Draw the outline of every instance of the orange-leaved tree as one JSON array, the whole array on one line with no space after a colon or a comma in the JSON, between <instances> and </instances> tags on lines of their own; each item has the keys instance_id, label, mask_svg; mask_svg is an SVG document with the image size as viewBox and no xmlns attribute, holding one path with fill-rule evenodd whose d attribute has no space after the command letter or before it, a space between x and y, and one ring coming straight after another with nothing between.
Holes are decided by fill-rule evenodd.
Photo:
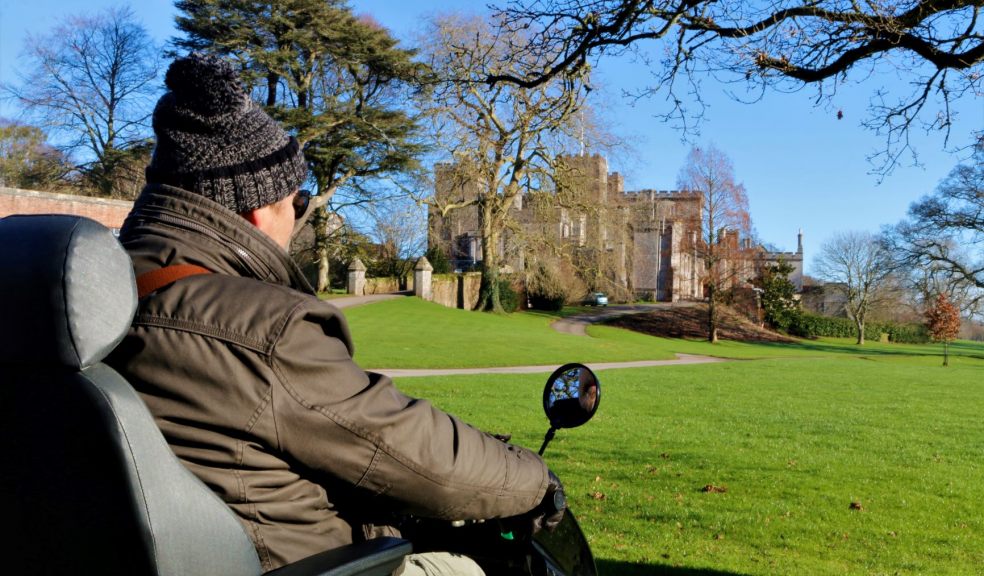
<instances>
[{"instance_id":1,"label":"orange-leaved tree","mask_svg":"<svg viewBox=\"0 0 984 576\"><path fill-rule=\"evenodd\" d=\"M741 239L750 237L752 228L747 195L744 185L737 181L732 162L726 154L712 145L703 148L692 148L678 178L678 187L685 192L701 193L700 220L697 227L700 237L693 237L695 255L704 261L703 283L708 301L708 342L717 343L718 318L717 304L721 302L725 291L751 278L751 274L743 264L748 260L743 253Z\"/></svg>"},{"instance_id":2,"label":"orange-leaved tree","mask_svg":"<svg viewBox=\"0 0 984 576\"><path fill-rule=\"evenodd\" d=\"M960 328L960 317L958 308L952 304L946 294L940 293L936 300L926 311L927 327L932 341L943 342L944 346L944 359L943 366L948 366L948 342L956 338Z\"/></svg>"}]
</instances>

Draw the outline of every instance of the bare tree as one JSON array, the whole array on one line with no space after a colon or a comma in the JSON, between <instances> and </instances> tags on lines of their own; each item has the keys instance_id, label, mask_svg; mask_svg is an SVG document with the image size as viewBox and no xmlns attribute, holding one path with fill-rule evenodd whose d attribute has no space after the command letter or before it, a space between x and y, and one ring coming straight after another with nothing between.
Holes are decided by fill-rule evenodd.
<instances>
[{"instance_id":1,"label":"bare tree","mask_svg":"<svg viewBox=\"0 0 984 576\"><path fill-rule=\"evenodd\" d=\"M873 156L882 172L890 171L909 147L908 134L913 125L941 131L948 137L955 118L951 105L961 98L981 95L984 54L984 20L980 0L930 0L847 2L832 0L769 0L753 3L737 0L512 0L500 13L510 28L532 30L531 45L521 49L535 51L540 60L519 72L489 74L489 82L507 81L530 87L558 76L576 75L586 70L602 56L617 56L652 42L656 59L637 51L650 63L655 79L651 93L664 92L671 107L666 116L680 120L686 128L702 114L701 81L706 78L745 85L753 98L772 88L786 89L814 85L820 103L853 78L863 82L878 70L897 75L912 85L909 94L874 93L866 126L886 135L886 148Z\"/></svg>"},{"instance_id":2,"label":"bare tree","mask_svg":"<svg viewBox=\"0 0 984 576\"><path fill-rule=\"evenodd\" d=\"M482 279L477 309L502 311L498 283L503 233L511 225L513 209L524 190L536 188L549 181L552 163L567 136L571 134L581 100L578 79L560 78L529 89L507 84L491 87L484 83L484 76L490 69L508 73L521 65L523 55L511 55L507 50L510 43L517 41L515 36L502 37L486 21L449 17L435 21L425 50L436 76L442 79L433 96L423 103L431 120L435 140L452 161L444 172L444 185L431 202L442 217L455 210L477 209L482 253Z\"/></svg>"},{"instance_id":3,"label":"bare tree","mask_svg":"<svg viewBox=\"0 0 984 576\"><path fill-rule=\"evenodd\" d=\"M59 140L63 150L81 152L86 159L81 170L102 194L112 195L114 174L119 166L128 162L130 149L146 141L149 130L148 122L158 90L159 57L157 48L129 8L110 8L95 15L81 15L68 17L46 35L27 37L19 86L3 85L3 91L15 100L38 125L48 130Z\"/></svg>"},{"instance_id":4,"label":"bare tree","mask_svg":"<svg viewBox=\"0 0 984 576\"><path fill-rule=\"evenodd\" d=\"M891 287L893 267L890 253L879 237L866 232L846 232L838 235L822 245L814 265L817 274L829 284L834 284L836 288L842 290L846 298L846 313L854 321L857 331L857 345L863 345L865 323L870 311L875 307L884 293Z\"/></svg>"},{"instance_id":5,"label":"bare tree","mask_svg":"<svg viewBox=\"0 0 984 576\"><path fill-rule=\"evenodd\" d=\"M708 301L708 341L717 343L717 308L724 291L742 280L751 280L753 274L745 269L746 259L743 254L741 239L750 237L752 227L748 207L748 200L744 186L736 180L731 160L722 152L712 145L706 148L692 148L678 178L678 186L682 191L700 193L702 197L699 226L695 226L694 230L700 229L699 237L695 238L695 248L699 258L704 262L704 284Z\"/></svg>"},{"instance_id":6,"label":"bare tree","mask_svg":"<svg viewBox=\"0 0 984 576\"><path fill-rule=\"evenodd\" d=\"M426 210L409 198L403 197L384 202L380 202L364 205L361 210L364 216L363 233L374 242L378 250L374 269L382 276L393 277L402 279L411 274L417 258L424 253L427 247L426 224Z\"/></svg>"},{"instance_id":7,"label":"bare tree","mask_svg":"<svg viewBox=\"0 0 984 576\"><path fill-rule=\"evenodd\" d=\"M920 273L920 281L927 283L925 298L943 291L966 312L974 312L984 301L984 141L978 144L970 162L959 165L941 182L934 193L910 205L907 219L886 231L886 240L899 262L900 267Z\"/></svg>"}]
</instances>

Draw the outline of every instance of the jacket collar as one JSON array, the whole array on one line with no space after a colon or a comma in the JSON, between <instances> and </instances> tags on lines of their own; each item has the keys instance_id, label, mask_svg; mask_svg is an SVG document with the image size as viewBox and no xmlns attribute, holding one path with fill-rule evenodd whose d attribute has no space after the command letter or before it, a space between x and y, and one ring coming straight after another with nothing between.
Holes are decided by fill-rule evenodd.
<instances>
[{"instance_id":1,"label":"jacket collar","mask_svg":"<svg viewBox=\"0 0 984 576\"><path fill-rule=\"evenodd\" d=\"M159 184L147 184L137 199L121 230L120 240L131 253L150 257L134 258L136 273L140 274L156 267L187 263L202 266L216 273L246 277L286 286L308 293L315 293L298 266L282 247L246 220L223 206L200 195L175 187Z\"/></svg>"}]
</instances>

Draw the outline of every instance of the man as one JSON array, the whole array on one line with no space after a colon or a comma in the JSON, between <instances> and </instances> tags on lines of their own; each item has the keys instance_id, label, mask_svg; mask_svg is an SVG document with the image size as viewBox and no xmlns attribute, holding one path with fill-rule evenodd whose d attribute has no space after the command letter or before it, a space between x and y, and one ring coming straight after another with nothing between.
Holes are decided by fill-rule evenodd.
<instances>
[{"instance_id":1,"label":"man","mask_svg":"<svg viewBox=\"0 0 984 576\"><path fill-rule=\"evenodd\" d=\"M384 510L450 520L523 516L535 525L556 523L560 515L544 517L539 504L562 488L535 453L502 443L419 400L402 395L385 376L364 373L352 360L352 347L345 321L332 305L319 301L287 252L295 219L306 205L297 191L308 173L299 144L247 97L232 67L217 58L194 54L171 63L165 82L170 91L159 100L152 120L158 143L146 172L148 182L121 230L121 240L133 259L141 300L129 335L108 361L138 389L178 458L234 509L254 542L265 570L335 547L393 531L373 524L374 511ZM443 571L478 570L471 560L458 558Z\"/></svg>"}]
</instances>

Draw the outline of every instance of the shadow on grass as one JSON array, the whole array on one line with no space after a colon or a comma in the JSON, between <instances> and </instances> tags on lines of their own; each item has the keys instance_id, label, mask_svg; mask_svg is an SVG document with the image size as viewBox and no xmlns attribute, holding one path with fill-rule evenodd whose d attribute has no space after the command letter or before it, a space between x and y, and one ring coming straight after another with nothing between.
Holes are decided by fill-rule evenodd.
<instances>
[{"instance_id":1,"label":"shadow on grass","mask_svg":"<svg viewBox=\"0 0 984 576\"><path fill-rule=\"evenodd\" d=\"M659 575L676 576L741 576L740 574L709 569L677 567L655 564L648 564L596 559L596 565L601 576L655 576Z\"/></svg>"},{"instance_id":2,"label":"shadow on grass","mask_svg":"<svg viewBox=\"0 0 984 576\"><path fill-rule=\"evenodd\" d=\"M791 350L807 350L819 353L835 355L864 356L872 357L877 356L943 357L942 344L887 344L876 342L871 342L863 346L853 344L835 344L819 341L802 340L797 343L777 343L765 342L756 344L764 348L769 348ZM984 348L980 344L967 342L955 342L950 344L949 351L951 357L960 356L973 359L984 360Z\"/></svg>"}]
</instances>

